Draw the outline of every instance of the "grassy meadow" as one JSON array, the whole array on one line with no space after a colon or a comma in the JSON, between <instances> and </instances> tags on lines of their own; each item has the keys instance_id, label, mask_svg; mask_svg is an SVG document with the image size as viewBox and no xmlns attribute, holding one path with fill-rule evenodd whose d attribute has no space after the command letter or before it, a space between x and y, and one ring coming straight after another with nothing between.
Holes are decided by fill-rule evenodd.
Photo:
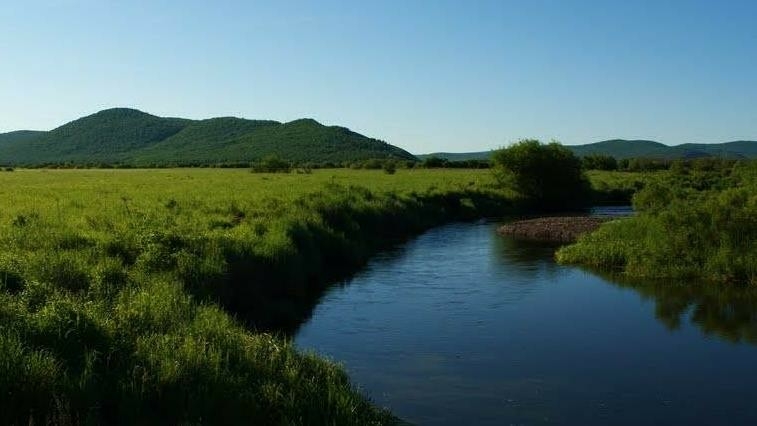
<instances>
[{"instance_id":1,"label":"grassy meadow","mask_svg":"<svg viewBox=\"0 0 757 426\"><path fill-rule=\"evenodd\" d=\"M264 333L280 320L295 322L309 313L295 302L309 299L343 271L354 271L382 246L446 221L501 214L512 206L513 194L496 188L488 171L458 170L401 170L392 175L379 171L321 170L306 174L256 174L237 169L166 169L158 170L20 170L0 173L0 391L0 424L146 423L385 424L394 422L391 414L370 404L350 382L341 368L329 361L296 351L286 339Z\"/></svg>"}]
</instances>

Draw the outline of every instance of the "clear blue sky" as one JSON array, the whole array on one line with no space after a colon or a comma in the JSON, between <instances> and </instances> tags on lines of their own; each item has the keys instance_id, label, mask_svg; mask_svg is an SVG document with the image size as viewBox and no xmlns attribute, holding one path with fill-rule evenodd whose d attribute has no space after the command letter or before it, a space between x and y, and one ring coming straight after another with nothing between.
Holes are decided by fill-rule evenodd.
<instances>
[{"instance_id":1,"label":"clear blue sky","mask_svg":"<svg viewBox=\"0 0 757 426\"><path fill-rule=\"evenodd\" d=\"M329 1L320 2L51 0L4 2L0 8L0 130L48 129L107 107L128 106L159 115L198 118L229 115L285 121L308 116L327 124L338 124L406 148L412 152L482 150L501 146L525 137L560 140L568 145L618 137L655 139L670 144L757 138L757 1L609 1Z\"/></svg>"}]
</instances>

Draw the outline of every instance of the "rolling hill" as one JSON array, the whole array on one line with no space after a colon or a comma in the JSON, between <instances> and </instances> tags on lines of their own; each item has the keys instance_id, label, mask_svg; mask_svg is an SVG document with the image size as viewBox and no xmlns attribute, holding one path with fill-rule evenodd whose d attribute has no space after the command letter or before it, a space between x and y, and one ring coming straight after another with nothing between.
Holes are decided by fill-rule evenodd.
<instances>
[{"instance_id":1,"label":"rolling hill","mask_svg":"<svg viewBox=\"0 0 757 426\"><path fill-rule=\"evenodd\" d=\"M757 141L741 141L707 144L695 144L691 143L673 146L666 145L659 142L646 140L630 140L616 139L581 145L565 145L578 156L599 155L608 155L620 159L645 157L643 158L668 159L708 157L712 156L732 159L745 158L757 158ZM456 153L439 153L418 155L419 158L438 157L454 161L473 159L488 159L493 151L484 151L480 152Z\"/></svg>"},{"instance_id":2,"label":"rolling hill","mask_svg":"<svg viewBox=\"0 0 757 426\"><path fill-rule=\"evenodd\" d=\"M426 154L417 155L418 158L422 160L433 157L445 159L449 161L483 160L489 158L492 152L493 151L480 151L478 152L454 153L445 152L441 152Z\"/></svg>"},{"instance_id":3,"label":"rolling hill","mask_svg":"<svg viewBox=\"0 0 757 426\"><path fill-rule=\"evenodd\" d=\"M41 131L20 130L22 131L16 131L5 133L0 134L0 148L18 143L23 143L37 138L45 134L47 132Z\"/></svg>"},{"instance_id":4,"label":"rolling hill","mask_svg":"<svg viewBox=\"0 0 757 426\"><path fill-rule=\"evenodd\" d=\"M255 121L232 118L221 118L195 122L180 132L148 148L134 153L132 160L138 164L161 163L172 161L186 164L191 163L206 163L244 161L257 159L267 155L275 155L288 160L298 162L337 162L363 160L371 158L391 158L415 160L413 155L401 149L378 140L366 137L343 127L333 126L325 126L312 119L301 119L286 123L280 123L273 121Z\"/></svg>"},{"instance_id":5,"label":"rolling hill","mask_svg":"<svg viewBox=\"0 0 757 426\"><path fill-rule=\"evenodd\" d=\"M243 162L253 161L272 154L291 161L320 163L328 161L337 162L364 160L371 158L389 158L417 160L412 154L382 141L361 135L343 127L323 125L309 118L285 123L266 120L252 120L230 117L225 117L197 120L158 117L135 109L115 108L101 111L66 124L48 132L23 131L0 134L0 164L19 165L34 165L54 163L88 164L97 163L144 165L180 165Z\"/></svg>"},{"instance_id":6,"label":"rolling hill","mask_svg":"<svg viewBox=\"0 0 757 426\"><path fill-rule=\"evenodd\" d=\"M568 146L577 156L598 155L607 155L612 156L618 159L640 157L647 157L651 158L664 157L666 152L670 147L659 142L644 140L628 140L616 139L581 145Z\"/></svg>"}]
</instances>

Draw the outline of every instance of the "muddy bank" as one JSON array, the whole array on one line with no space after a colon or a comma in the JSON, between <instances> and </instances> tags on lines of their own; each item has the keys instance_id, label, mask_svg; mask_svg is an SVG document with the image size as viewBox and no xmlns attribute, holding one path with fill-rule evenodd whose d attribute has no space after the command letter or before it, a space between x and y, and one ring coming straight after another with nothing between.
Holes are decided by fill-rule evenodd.
<instances>
[{"instance_id":1,"label":"muddy bank","mask_svg":"<svg viewBox=\"0 0 757 426\"><path fill-rule=\"evenodd\" d=\"M518 221L506 224L498 229L499 234L521 238L542 241L550 241L567 243L576 241L582 235L594 231L603 223L611 219L607 218L580 216L564 217L545 217Z\"/></svg>"}]
</instances>

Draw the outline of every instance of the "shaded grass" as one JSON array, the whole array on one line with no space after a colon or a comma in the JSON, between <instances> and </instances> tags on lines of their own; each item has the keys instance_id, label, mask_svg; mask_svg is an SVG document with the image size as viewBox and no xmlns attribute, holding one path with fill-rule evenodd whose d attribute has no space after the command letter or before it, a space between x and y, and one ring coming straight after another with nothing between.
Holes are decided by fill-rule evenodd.
<instances>
[{"instance_id":1,"label":"shaded grass","mask_svg":"<svg viewBox=\"0 0 757 426\"><path fill-rule=\"evenodd\" d=\"M632 172L591 170L586 172L591 184L592 202L596 205L626 205L630 204L634 194L645 186L647 182L654 181L661 178L665 172Z\"/></svg>"}]
</instances>

